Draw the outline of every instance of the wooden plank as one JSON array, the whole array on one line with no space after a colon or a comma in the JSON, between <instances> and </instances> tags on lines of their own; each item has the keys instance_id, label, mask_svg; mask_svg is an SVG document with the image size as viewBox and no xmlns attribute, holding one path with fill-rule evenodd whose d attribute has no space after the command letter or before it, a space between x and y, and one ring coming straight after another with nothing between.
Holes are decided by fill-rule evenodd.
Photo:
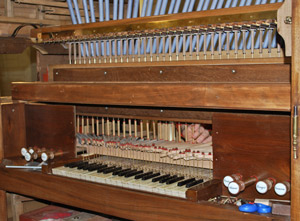
<instances>
[{"instance_id":1,"label":"wooden plank","mask_svg":"<svg viewBox=\"0 0 300 221\"><path fill-rule=\"evenodd\" d=\"M213 180L208 181L203 183L199 185L197 185L187 190L186 194L186 198L192 201L196 202L204 200L208 200L216 196L218 196L222 194L222 180L213 179Z\"/></svg>"},{"instance_id":2,"label":"wooden plank","mask_svg":"<svg viewBox=\"0 0 300 221\"><path fill-rule=\"evenodd\" d=\"M52 20L42 19L44 20L28 18L14 17L10 17L0 16L0 23L10 23L27 24L36 24L41 25L39 24L48 25L62 25L69 24L72 22L68 21L62 21Z\"/></svg>"},{"instance_id":3,"label":"wooden plank","mask_svg":"<svg viewBox=\"0 0 300 221\"><path fill-rule=\"evenodd\" d=\"M22 147L26 146L26 140L25 121L24 104L22 103L13 103L9 104L5 104L1 105L2 118L3 140L3 158L17 157L21 155L20 151Z\"/></svg>"},{"instance_id":4,"label":"wooden plank","mask_svg":"<svg viewBox=\"0 0 300 221\"><path fill-rule=\"evenodd\" d=\"M292 103L291 105L298 107L298 113L300 113L299 105L300 103L300 90L299 92L300 84L300 62L299 64L300 56L300 2L296 0L292 0L292 20L293 18L292 25L292 77L291 75L292 81L292 92L291 90ZM291 218L296 221L300 219L300 158L299 154L300 142L300 132L299 127L300 123L300 119L298 116L298 131L296 132L297 140L297 150L298 158L294 160L294 154L292 150L291 174L292 178L291 183L292 184L291 191L291 196L292 200L291 205ZM293 138L291 138L292 142L291 143L293 144ZM291 147L293 150L293 146ZM293 111L292 114L293 117Z\"/></svg>"},{"instance_id":5,"label":"wooden plank","mask_svg":"<svg viewBox=\"0 0 300 221\"><path fill-rule=\"evenodd\" d=\"M257 110L265 110L286 111L290 111L290 84L282 83L266 84L268 83L248 83L243 84L233 83L216 83L170 82L166 83L158 82L124 82L118 83L105 82L101 83L13 83L12 88L12 95L13 99L22 100L30 100L34 101L91 104L114 105L167 107L196 108L242 109Z\"/></svg>"},{"instance_id":6,"label":"wooden plank","mask_svg":"<svg viewBox=\"0 0 300 221\"><path fill-rule=\"evenodd\" d=\"M212 133L214 150L213 154L214 160L214 178L223 180L225 176L238 173L242 175L244 180L254 175L260 180L272 177L278 182L290 180L290 115L285 116L270 114L236 114L214 113L213 118L213 129ZM253 184L237 196L237 197L251 199L259 198L270 199L290 199L289 193L283 197L276 195L273 189L262 195L257 192ZM223 195L230 195L226 187L223 185Z\"/></svg>"},{"instance_id":7,"label":"wooden plank","mask_svg":"<svg viewBox=\"0 0 300 221\"><path fill-rule=\"evenodd\" d=\"M59 105L46 105L30 104L26 104L25 107L26 131L26 147L31 147L36 146L40 148L44 147L48 150L53 149L64 153L63 158L75 158L75 110L73 106Z\"/></svg>"},{"instance_id":8,"label":"wooden plank","mask_svg":"<svg viewBox=\"0 0 300 221\"><path fill-rule=\"evenodd\" d=\"M188 61L179 61L159 62L155 62L125 63L119 63L117 64L113 63L91 64L75 64L77 65L72 64L68 64L50 65L49 68L49 79L50 81L54 79L53 74L57 74L52 70L57 69L79 69L83 68L87 70L91 69L100 68L132 68L155 67L159 67L163 66L166 67L189 66L213 65L248 65L253 64L251 65L270 64L291 64L290 58L280 57L278 58L270 58L238 59L221 59L223 60L215 59L210 60Z\"/></svg>"},{"instance_id":9,"label":"wooden plank","mask_svg":"<svg viewBox=\"0 0 300 221\"><path fill-rule=\"evenodd\" d=\"M8 17L13 17L14 15L14 10L13 5L11 0L4 0L5 15Z\"/></svg>"},{"instance_id":10,"label":"wooden plank","mask_svg":"<svg viewBox=\"0 0 300 221\"><path fill-rule=\"evenodd\" d=\"M53 69L54 74L52 79L55 81L94 81L157 81L155 82L164 81L171 81L175 79L178 81L185 82L191 81L196 82L240 82L244 83L249 82L254 82L269 83L273 82L290 83L290 65L286 64L261 64L259 65L196 65L192 66L188 65L178 66L155 66L133 67L87 68Z\"/></svg>"},{"instance_id":11,"label":"wooden plank","mask_svg":"<svg viewBox=\"0 0 300 221\"><path fill-rule=\"evenodd\" d=\"M92 106L91 105L87 106L80 105L76 107L76 114L86 116L84 115L90 116L109 117L120 118L158 120L172 121L181 122L202 123L211 124L212 120L212 112L207 110L208 111L201 111L193 109L187 109L183 110L176 108L153 108L155 107L145 108L146 107L141 108L119 107L114 107Z\"/></svg>"},{"instance_id":12,"label":"wooden plank","mask_svg":"<svg viewBox=\"0 0 300 221\"><path fill-rule=\"evenodd\" d=\"M68 8L68 6L66 2L61 2L45 0L15 0L16 3L23 4L30 4L37 5L52 6L57 7Z\"/></svg>"},{"instance_id":13,"label":"wooden plank","mask_svg":"<svg viewBox=\"0 0 300 221\"><path fill-rule=\"evenodd\" d=\"M286 219L278 216L263 216L252 214L240 213L236 206L222 205L216 205L206 202L196 203L181 199L169 197L116 187L88 182L83 182L78 180L34 172L17 170L0 169L0 188L8 191L63 204L124 218L134 220L171 220L208 220L217 219L228 220L232 220L233 216L237 220L257 220Z\"/></svg>"}]
</instances>

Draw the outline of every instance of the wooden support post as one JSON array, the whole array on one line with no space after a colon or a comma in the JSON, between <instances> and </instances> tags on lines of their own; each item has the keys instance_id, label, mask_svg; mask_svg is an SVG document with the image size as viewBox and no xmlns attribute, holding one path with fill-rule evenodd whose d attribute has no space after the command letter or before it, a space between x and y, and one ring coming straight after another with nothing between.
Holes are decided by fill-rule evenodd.
<instances>
[{"instance_id":1,"label":"wooden support post","mask_svg":"<svg viewBox=\"0 0 300 221\"><path fill-rule=\"evenodd\" d=\"M291 94L292 100L292 105L297 107L299 114L300 94L300 90L299 92L300 84L300 76L299 78L300 72L300 2L297 0L292 0L292 60L292 96ZM297 159L294 158L294 152L292 146L291 163L291 196L291 220L300 220L300 159L299 155L300 141L300 131L299 129L300 121L298 116L298 129L296 133L297 137ZM292 139L292 145L294 140ZM294 114L292 112L292 117ZM291 134L293 135L293 130Z\"/></svg>"},{"instance_id":2,"label":"wooden support post","mask_svg":"<svg viewBox=\"0 0 300 221\"><path fill-rule=\"evenodd\" d=\"M8 17L13 17L13 4L11 0L4 0L5 8L5 15Z\"/></svg>"}]
</instances>

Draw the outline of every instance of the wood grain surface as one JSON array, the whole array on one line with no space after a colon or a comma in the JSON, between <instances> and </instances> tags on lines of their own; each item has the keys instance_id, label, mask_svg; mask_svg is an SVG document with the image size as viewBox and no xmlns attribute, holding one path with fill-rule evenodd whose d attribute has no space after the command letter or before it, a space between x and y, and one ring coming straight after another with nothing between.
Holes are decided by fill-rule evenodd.
<instances>
[{"instance_id":1,"label":"wood grain surface","mask_svg":"<svg viewBox=\"0 0 300 221\"><path fill-rule=\"evenodd\" d=\"M167 65L158 66L128 67L117 66L115 67L88 68L84 67L62 68L63 69L55 68L53 70L53 81L87 81L91 82L104 81L153 81L160 82L177 80L183 82L238 82L245 83L252 82L269 83L273 82L290 83L290 64L253 64L251 65L195 65L191 66L187 65L177 66L165 66Z\"/></svg>"},{"instance_id":2,"label":"wood grain surface","mask_svg":"<svg viewBox=\"0 0 300 221\"><path fill-rule=\"evenodd\" d=\"M239 109L254 110L265 110L290 111L290 84L286 83L247 83L242 84L236 83L192 83L170 82L166 83L158 82L148 82L144 83L132 82L124 82L118 83L105 82L101 83L13 83L12 88L12 99L37 101L88 104L116 105L137 106L172 107L199 108Z\"/></svg>"},{"instance_id":3,"label":"wood grain surface","mask_svg":"<svg viewBox=\"0 0 300 221\"><path fill-rule=\"evenodd\" d=\"M215 113L213 116L213 131L212 133L214 149L214 177L217 179L223 179L226 175L230 175L238 173L242 175L244 180L253 175L257 176L260 181L270 177L275 179L277 183L290 180L290 116L253 114L235 114ZM265 194L259 194L256 190L254 184L237 196L252 199L258 198L271 199L290 199L290 192L286 196L282 197L276 195L273 188ZM230 195L227 189L223 184L223 194Z\"/></svg>"}]
</instances>

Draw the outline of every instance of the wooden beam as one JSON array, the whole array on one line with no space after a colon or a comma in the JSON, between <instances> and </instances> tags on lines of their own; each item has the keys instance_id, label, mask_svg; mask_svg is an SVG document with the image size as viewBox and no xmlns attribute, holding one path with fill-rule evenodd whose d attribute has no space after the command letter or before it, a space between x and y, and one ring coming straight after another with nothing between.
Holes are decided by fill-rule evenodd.
<instances>
[{"instance_id":1,"label":"wooden beam","mask_svg":"<svg viewBox=\"0 0 300 221\"><path fill-rule=\"evenodd\" d=\"M12 99L37 101L88 104L115 105L138 106L172 107L191 108L207 108L230 109L255 110L290 111L290 83L284 83L216 83L170 82L166 83L160 82L114 82L92 83L55 83L13 83L12 88Z\"/></svg>"},{"instance_id":2,"label":"wooden beam","mask_svg":"<svg viewBox=\"0 0 300 221\"><path fill-rule=\"evenodd\" d=\"M13 5L11 0L4 0L5 14L7 17L13 17L14 15Z\"/></svg>"},{"instance_id":3,"label":"wooden beam","mask_svg":"<svg viewBox=\"0 0 300 221\"><path fill-rule=\"evenodd\" d=\"M41 25L39 24L46 25L64 25L72 23L70 22L72 21L68 22L56 20L50 20L44 19L42 20L38 19L26 18L14 17L10 17L0 16L0 23L9 23L26 24L36 24Z\"/></svg>"},{"instance_id":4,"label":"wooden beam","mask_svg":"<svg viewBox=\"0 0 300 221\"><path fill-rule=\"evenodd\" d=\"M59 2L44 0L16 0L14 1L18 4L30 4L37 5L52 6L57 7L68 8L68 6L66 2Z\"/></svg>"}]
</instances>

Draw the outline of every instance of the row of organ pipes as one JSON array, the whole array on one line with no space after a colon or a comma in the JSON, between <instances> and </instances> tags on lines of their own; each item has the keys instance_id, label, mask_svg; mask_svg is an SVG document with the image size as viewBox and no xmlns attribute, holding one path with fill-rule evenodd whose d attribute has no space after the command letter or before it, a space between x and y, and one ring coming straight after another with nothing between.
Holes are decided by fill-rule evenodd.
<instances>
[{"instance_id":1,"label":"row of organ pipes","mask_svg":"<svg viewBox=\"0 0 300 221\"><path fill-rule=\"evenodd\" d=\"M149 164L157 163L160 165L181 165L184 170L190 172L198 168L203 168L209 171L213 168L212 142L198 143L193 139L189 140L184 138L188 137L187 133L188 129L194 130L196 124L188 123L174 122L139 119L122 119L110 117L102 117L83 115L76 115L76 127L77 147L86 149L88 155L106 156L129 159L131 163L135 164L141 161L141 164Z\"/></svg>"},{"instance_id":2,"label":"row of organ pipes","mask_svg":"<svg viewBox=\"0 0 300 221\"><path fill-rule=\"evenodd\" d=\"M138 31L131 31L116 33L109 33L101 35L88 36L85 40L79 39L67 39L69 51L69 64L135 62L170 61L233 58L274 57L283 56L281 48L279 43L276 26L276 21L271 20L269 21L258 21L245 23L202 26ZM277 3L283 0L215 0L209 1L203 0L199 0L197 4L195 0L188 1L174 0L169 1L165 0L157 0L154 8L154 0L144 0L139 14L140 1L135 1L129 0L125 8L123 0L113 0L113 20L117 20L124 19L124 14L127 14L126 18L132 18L159 15L211 10L225 8ZM73 24L78 24L96 22L95 13L95 9L93 0L89 0L89 8L86 0L83 0L84 14L84 19L81 18L77 0L68 0L69 8ZM110 5L108 0L98 2L99 8L99 22L107 21L111 20L110 15Z\"/></svg>"}]
</instances>

